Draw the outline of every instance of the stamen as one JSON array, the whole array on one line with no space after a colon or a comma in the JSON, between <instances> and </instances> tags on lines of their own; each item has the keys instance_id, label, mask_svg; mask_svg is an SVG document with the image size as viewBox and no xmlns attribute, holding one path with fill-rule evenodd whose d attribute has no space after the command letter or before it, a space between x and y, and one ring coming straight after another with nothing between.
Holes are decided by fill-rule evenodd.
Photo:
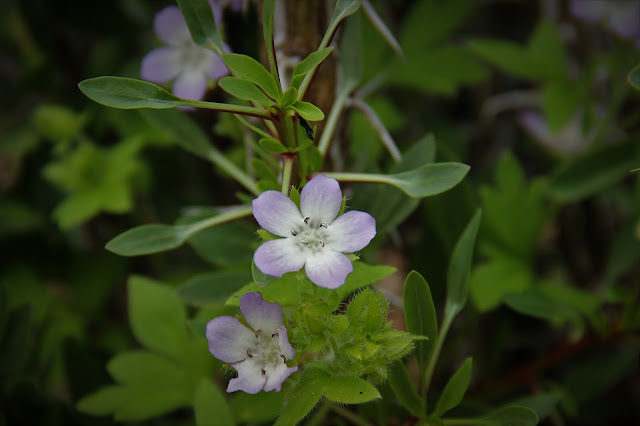
<instances>
[{"instance_id":1,"label":"stamen","mask_svg":"<svg viewBox=\"0 0 640 426\"><path fill-rule=\"evenodd\" d=\"M319 227L329 228L328 227L326 223L320 223Z\"/></svg>"},{"instance_id":2,"label":"stamen","mask_svg":"<svg viewBox=\"0 0 640 426\"><path fill-rule=\"evenodd\" d=\"M287 361L285 355L281 354L280 356L284 361L285 365Z\"/></svg>"},{"instance_id":3,"label":"stamen","mask_svg":"<svg viewBox=\"0 0 640 426\"><path fill-rule=\"evenodd\" d=\"M275 332L277 333L272 334L272 338L280 336L279 335L279 333Z\"/></svg>"},{"instance_id":4,"label":"stamen","mask_svg":"<svg viewBox=\"0 0 640 426\"><path fill-rule=\"evenodd\" d=\"M266 370L265 369L261 369L262 376L263 375L267 374L266 373Z\"/></svg>"},{"instance_id":5,"label":"stamen","mask_svg":"<svg viewBox=\"0 0 640 426\"><path fill-rule=\"evenodd\" d=\"M301 240L300 242L304 245L308 245L309 243L309 242L305 240Z\"/></svg>"},{"instance_id":6,"label":"stamen","mask_svg":"<svg viewBox=\"0 0 640 426\"><path fill-rule=\"evenodd\" d=\"M259 334L263 331L261 330L257 330L255 333L256 338L259 338Z\"/></svg>"},{"instance_id":7,"label":"stamen","mask_svg":"<svg viewBox=\"0 0 640 426\"><path fill-rule=\"evenodd\" d=\"M321 241L321 246L324 247L325 247L325 242L321 240L320 243Z\"/></svg>"},{"instance_id":8,"label":"stamen","mask_svg":"<svg viewBox=\"0 0 640 426\"><path fill-rule=\"evenodd\" d=\"M308 223L310 219L310 217L305 217L304 222L305 224L309 224Z\"/></svg>"},{"instance_id":9,"label":"stamen","mask_svg":"<svg viewBox=\"0 0 640 426\"><path fill-rule=\"evenodd\" d=\"M298 234L295 230L291 230L291 232L293 236L297 236Z\"/></svg>"},{"instance_id":10,"label":"stamen","mask_svg":"<svg viewBox=\"0 0 640 426\"><path fill-rule=\"evenodd\" d=\"M248 357L253 357L253 356L250 349L247 349L247 353Z\"/></svg>"}]
</instances>

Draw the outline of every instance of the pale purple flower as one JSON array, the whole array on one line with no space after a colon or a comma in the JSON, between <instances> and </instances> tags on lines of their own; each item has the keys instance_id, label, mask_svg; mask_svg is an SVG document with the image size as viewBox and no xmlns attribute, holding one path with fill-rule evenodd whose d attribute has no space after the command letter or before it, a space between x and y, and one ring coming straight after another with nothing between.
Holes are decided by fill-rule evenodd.
<instances>
[{"instance_id":1,"label":"pale purple flower","mask_svg":"<svg viewBox=\"0 0 640 426\"><path fill-rule=\"evenodd\" d=\"M347 276L353 269L352 263L344 253L352 253L365 248L376 234L375 219L367 213L359 211L350 211L336 218L342 204L342 194L337 180L321 175L317 175L305 185L301 192L300 203L300 211L290 198L280 192L271 190L263 193L252 203L254 216L261 227L274 234L283 238L267 241L258 248L254 255L254 263L264 274L279 277L286 273L300 270L304 265L306 274L312 282L319 286L334 289L344 284Z\"/></svg>"},{"instance_id":2,"label":"pale purple flower","mask_svg":"<svg viewBox=\"0 0 640 426\"><path fill-rule=\"evenodd\" d=\"M154 28L156 35L167 45L152 50L143 58L140 72L143 79L158 84L164 84L174 80L172 90L175 95L184 99L201 100L207 91L207 78L216 80L228 74L228 70L220 57L210 50L199 47L193 42L185 20L178 6L168 6L157 13L154 20ZM211 2L217 22L222 13L216 3Z\"/></svg>"},{"instance_id":3,"label":"pale purple flower","mask_svg":"<svg viewBox=\"0 0 640 426\"><path fill-rule=\"evenodd\" d=\"M215 318L207 324L206 333L211 354L220 360L229 363L238 373L238 377L230 380L226 392L243 391L254 395L262 390L267 391L280 391L283 381L296 371L298 367L287 367L287 360L293 358L295 352L288 340L287 331L283 323L283 312L278 304L265 302L259 292L245 294L240 300L240 310L249 327L242 324L236 317L224 316Z\"/></svg>"},{"instance_id":4,"label":"pale purple flower","mask_svg":"<svg viewBox=\"0 0 640 426\"><path fill-rule=\"evenodd\" d=\"M571 0L570 5L571 13L576 17L582 20L590 22L599 22L604 21L610 29L621 37L630 39L637 38L640 33L640 2L633 0Z\"/></svg>"},{"instance_id":5,"label":"pale purple flower","mask_svg":"<svg viewBox=\"0 0 640 426\"><path fill-rule=\"evenodd\" d=\"M542 113L535 111L527 110L522 112L518 116L518 122L531 137L542 145L552 150L565 155L577 155L585 151L589 146L593 139L593 135L586 137L583 131L583 114L580 112L575 115L560 129L555 132L552 131Z\"/></svg>"}]
</instances>

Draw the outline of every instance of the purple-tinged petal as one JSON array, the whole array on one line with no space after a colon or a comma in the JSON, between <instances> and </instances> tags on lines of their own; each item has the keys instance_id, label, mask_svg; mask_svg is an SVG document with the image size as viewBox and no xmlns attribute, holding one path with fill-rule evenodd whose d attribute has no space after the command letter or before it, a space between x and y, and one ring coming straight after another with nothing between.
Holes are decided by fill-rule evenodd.
<instances>
[{"instance_id":1,"label":"purple-tinged petal","mask_svg":"<svg viewBox=\"0 0 640 426\"><path fill-rule=\"evenodd\" d=\"M170 45L178 46L192 41L186 22L178 6L167 6L156 14L154 20L154 30L156 34L161 40Z\"/></svg>"},{"instance_id":2,"label":"purple-tinged petal","mask_svg":"<svg viewBox=\"0 0 640 426\"><path fill-rule=\"evenodd\" d=\"M362 249L367 246L376 234L376 221L370 214L359 211L350 211L340 216L329 225L328 224L326 247L330 250L351 253Z\"/></svg>"},{"instance_id":3,"label":"purple-tinged petal","mask_svg":"<svg viewBox=\"0 0 640 426\"><path fill-rule=\"evenodd\" d=\"M305 265L306 256L304 252L299 249L293 239L287 238L271 240L259 246L254 255L254 262L257 268L265 274L277 277L281 277L286 273L300 270Z\"/></svg>"},{"instance_id":4,"label":"purple-tinged petal","mask_svg":"<svg viewBox=\"0 0 640 426\"><path fill-rule=\"evenodd\" d=\"M307 259L305 266L305 271L310 280L315 284L319 286L334 289L344 284L348 274L353 271L353 266L350 260L343 254L335 251L325 250L317 253Z\"/></svg>"},{"instance_id":5,"label":"purple-tinged petal","mask_svg":"<svg viewBox=\"0 0 640 426\"><path fill-rule=\"evenodd\" d=\"M248 359L231 365L238 373L238 377L230 380L227 388L227 392L233 392L241 390L247 393L254 394L258 393L263 388L267 378L265 374L262 374L261 368L258 364Z\"/></svg>"},{"instance_id":6,"label":"purple-tinged petal","mask_svg":"<svg viewBox=\"0 0 640 426\"><path fill-rule=\"evenodd\" d=\"M178 76L172 87L173 94L181 98L191 100L202 100L206 92L207 86L206 76L201 71L183 71Z\"/></svg>"},{"instance_id":7,"label":"purple-tinged petal","mask_svg":"<svg viewBox=\"0 0 640 426\"><path fill-rule=\"evenodd\" d=\"M278 191L270 190L264 192L252 202L253 214L260 226L270 232L283 237L290 236L293 228L303 222L300 212L295 204L290 198Z\"/></svg>"},{"instance_id":8,"label":"purple-tinged petal","mask_svg":"<svg viewBox=\"0 0 640 426\"><path fill-rule=\"evenodd\" d=\"M207 71L207 75L210 79L217 80L229 74L229 70L220 57L215 54L211 60L211 65Z\"/></svg>"},{"instance_id":9,"label":"purple-tinged petal","mask_svg":"<svg viewBox=\"0 0 640 426\"><path fill-rule=\"evenodd\" d=\"M181 50L173 47L160 47L150 51L143 59L140 72L141 76L144 80L158 84L164 84L174 79L180 72L182 67L181 58Z\"/></svg>"},{"instance_id":10,"label":"purple-tinged petal","mask_svg":"<svg viewBox=\"0 0 640 426\"><path fill-rule=\"evenodd\" d=\"M570 11L572 15L582 20L590 22L596 22L604 19L608 12L608 6L605 1L595 0L570 0Z\"/></svg>"},{"instance_id":11,"label":"purple-tinged petal","mask_svg":"<svg viewBox=\"0 0 640 426\"><path fill-rule=\"evenodd\" d=\"M623 2L619 2L611 6L611 10L608 18L610 29L621 37L626 38L632 38L640 33L640 3L636 1L625 1Z\"/></svg>"},{"instance_id":12,"label":"purple-tinged petal","mask_svg":"<svg viewBox=\"0 0 640 426\"><path fill-rule=\"evenodd\" d=\"M281 353L288 359L292 359L295 355L295 350L291 345L288 340L287 329L283 324L278 330L279 336L279 345Z\"/></svg>"},{"instance_id":13,"label":"purple-tinged petal","mask_svg":"<svg viewBox=\"0 0 640 426\"><path fill-rule=\"evenodd\" d=\"M272 334L276 333L283 324L283 315L281 307L276 303L271 303L264 301L260 293L254 292L243 295L240 301L240 309L248 325L255 331L262 330L266 337L270 339Z\"/></svg>"},{"instance_id":14,"label":"purple-tinged petal","mask_svg":"<svg viewBox=\"0 0 640 426\"><path fill-rule=\"evenodd\" d=\"M292 367L287 367L286 363L278 363L275 369L271 368L266 372L267 379L264 385L263 390L267 392L274 390L277 392L281 391L281 387L283 382L292 374L298 370L298 366Z\"/></svg>"},{"instance_id":15,"label":"purple-tinged petal","mask_svg":"<svg viewBox=\"0 0 640 426\"><path fill-rule=\"evenodd\" d=\"M212 355L224 362L235 362L243 360L247 357L247 350L256 347L257 340L253 332L241 323L237 318L228 316L216 317L208 323L206 329L206 336L209 343L209 349Z\"/></svg>"},{"instance_id":16,"label":"purple-tinged petal","mask_svg":"<svg viewBox=\"0 0 640 426\"><path fill-rule=\"evenodd\" d=\"M310 217L314 224L324 223L329 224L335 219L340 209L342 202L342 194L338 182L334 179L321 175L317 175L306 184L301 192L300 205L303 218Z\"/></svg>"}]
</instances>

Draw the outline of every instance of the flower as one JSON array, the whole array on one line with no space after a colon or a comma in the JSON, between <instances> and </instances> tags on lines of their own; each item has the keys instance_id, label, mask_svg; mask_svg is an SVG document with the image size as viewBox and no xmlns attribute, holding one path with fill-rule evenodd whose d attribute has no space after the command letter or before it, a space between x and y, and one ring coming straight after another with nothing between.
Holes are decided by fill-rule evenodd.
<instances>
[{"instance_id":1,"label":"flower","mask_svg":"<svg viewBox=\"0 0 640 426\"><path fill-rule=\"evenodd\" d=\"M571 0L570 5L571 13L576 17L584 21L593 22L605 21L608 25L610 29L621 37L629 39L634 39L640 32L640 3L635 1L621 0Z\"/></svg>"},{"instance_id":2,"label":"flower","mask_svg":"<svg viewBox=\"0 0 640 426\"><path fill-rule=\"evenodd\" d=\"M287 360L293 358L295 352L288 340L287 331L283 323L283 313L278 303L269 303L263 300L260 293L246 293L240 300L240 309L246 321L251 328L246 327L236 317L224 316L215 318L207 324L206 333L211 354L223 362L228 362L238 373L238 377L230 380L226 392L243 391L252 394L257 394L260 390L269 391L273 390L280 391L283 381L296 371L298 367L287 367Z\"/></svg>"},{"instance_id":3,"label":"flower","mask_svg":"<svg viewBox=\"0 0 640 426\"><path fill-rule=\"evenodd\" d=\"M220 57L210 50L199 47L193 42L185 20L178 6L168 6L157 13L154 20L154 29L156 34L167 46L160 47L152 50L143 58L140 72L143 79L158 84L163 84L175 80L172 89L175 95L182 98L194 100L200 100L204 97L207 87L207 77L211 79L218 79L228 74L228 70ZM216 17L221 17L222 13L213 1L211 3Z\"/></svg>"},{"instance_id":4,"label":"flower","mask_svg":"<svg viewBox=\"0 0 640 426\"><path fill-rule=\"evenodd\" d=\"M280 277L285 273L300 270L304 265L307 276L316 285L332 289L344 284L346 277L353 269L352 263L344 253L351 253L362 249L367 246L376 233L375 219L367 213L359 211L350 211L336 218L342 204L342 195L338 182L334 179L318 174L304 186L301 193L299 210L293 201L278 191L266 191L253 201L253 214L260 226L270 232L284 238L267 241L258 248L254 255L254 263L265 274Z\"/></svg>"}]
</instances>

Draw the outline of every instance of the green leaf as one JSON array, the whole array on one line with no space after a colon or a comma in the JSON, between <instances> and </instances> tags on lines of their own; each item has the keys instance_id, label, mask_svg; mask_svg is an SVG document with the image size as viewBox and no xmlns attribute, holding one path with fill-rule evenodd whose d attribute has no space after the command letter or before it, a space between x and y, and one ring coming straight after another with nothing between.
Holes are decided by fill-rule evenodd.
<instances>
[{"instance_id":1,"label":"green leaf","mask_svg":"<svg viewBox=\"0 0 640 426\"><path fill-rule=\"evenodd\" d=\"M417 271L411 271L406 278L403 293L405 320L408 332L420 336L425 336L430 340L421 340L416 343L416 359L421 366L426 365L428 360L433 346L437 339L438 329L438 324L432 297L429 286L425 279Z\"/></svg>"},{"instance_id":2,"label":"green leaf","mask_svg":"<svg viewBox=\"0 0 640 426\"><path fill-rule=\"evenodd\" d=\"M275 139L271 138L263 138L259 140L260 146L266 151L272 153L280 153L289 152L288 148L284 146L281 142Z\"/></svg>"},{"instance_id":3,"label":"green leaf","mask_svg":"<svg viewBox=\"0 0 640 426\"><path fill-rule=\"evenodd\" d=\"M228 404L224 396L217 386L208 379L202 378L195 393L194 408L196 426L218 425L223 426L234 426L235 424Z\"/></svg>"},{"instance_id":4,"label":"green leaf","mask_svg":"<svg viewBox=\"0 0 640 426\"><path fill-rule=\"evenodd\" d=\"M467 46L473 53L481 57L507 73L520 77L528 79L537 79L541 78L540 69L534 61L529 51L525 46L509 41L499 40L477 39L469 41Z\"/></svg>"},{"instance_id":5,"label":"green leaf","mask_svg":"<svg viewBox=\"0 0 640 426\"><path fill-rule=\"evenodd\" d=\"M233 416L237 424L247 424L272 423L275 418L279 415L283 405L284 392L260 392L257 394L249 394L242 392L237 392L230 401Z\"/></svg>"},{"instance_id":6,"label":"green leaf","mask_svg":"<svg viewBox=\"0 0 640 426\"><path fill-rule=\"evenodd\" d=\"M262 89L271 98L279 101L281 96L279 87L270 73L256 60L246 55L231 53L227 53L221 56L226 65L234 74L247 80L253 83Z\"/></svg>"},{"instance_id":7,"label":"green leaf","mask_svg":"<svg viewBox=\"0 0 640 426\"><path fill-rule=\"evenodd\" d=\"M263 33L265 42L265 46L270 67L271 75L278 84L278 93L282 95L274 48L273 31L273 26L275 7L275 0L265 0L262 5L263 11L263 20L262 18Z\"/></svg>"},{"instance_id":8,"label":"green leaf","mask_svg":"<svg viewBox=\"0 0 640 426\"><path fill-rule=\"evenodd\" d=\"M452 254L448 269L447 282L447 297L445 305L445 315L452 319L462 310L467 301L469 290L468 278L472 264L475 242L479 227L481 218L481 211L478 210L468 224L457 242Z\"/></svg>"},{"instance_id":9,"label":"green leaf","mask_svg":"<svg viewBox=\"0 0 640 426\"><path fill-rule=\"evenodd\" d=\"M272 283L272 282L278 278L263 273L255 264L252 260L252 265L251 270L254 283L259 287L265 287ZM230 297L236 296L235 294ZM228 300L226 303L228 304Z\"/></svg>"},{"instance_id":10,"label":"green leaf","mask_svg":"<svg viewBox=\"0 0 640 426\"><path fill-rule=\"evenodd\" d=\"M582 104L582 94L575 85L565 81L553 81L546 84L542 91L542 99L544 115L551 131L554 132L560 131L569 121L574 115L576 111Z\"/></svg>"},{"instance_id":11,"label":"green leaf","mask_svg":"<svg viewBox=\"0 0 640 426\"><path fill-rule=\"evenodd\" d=\"M200 127L182 111L176 110L151 110L147 109L140 112L143 117L154 127L164 132L176 142L180 146L187 151L204 158L208 158L214 154L214 149L206 135Z\"/></svg>"},{"instance_id":12,"label":"green leaf","mask_svg":"<svg viewBox=\"0 0 640 426\"><path fill-rule=\"evenodd\" d=\"M631 176L630 170L636 168L640 160L638 138L621 143L610 145L591 151L562 167L554 173L549 184L549 192L555 199L561 202L572 202L592 195L603 190L617 182L626 176Z\"/></svg>"},{"instance_id":13,"label":"green leaf","mask_svg":"<svg viewBox=\"0 0 640 426\"><path fill-rule=\"evenodd\" d=\"M531 286L532 279L530 267L519 260L508 257L505 255L492 260L475 268L471 276L470 283L471 296L474 303L481 312L485 312L494 308L500 304L505 294L509 293L520 292Z\"/></svg>"},{"instance_id":14,"label":"green leaf","mask_svg":"<svg viewBox=\"0 0 640 426\"><path fill-rule=\"evenodd\" d=\"M433 414L435 416L441 416L446 412L459 405L462 400L470 382L472 367L472 358L467 358L458 370L449 380L441 394Z\"/></svg>"},{"instance_id":15,"label":"green leaf","mask_svg":"<svg viewBox=\"0 0 640 426\"><path fill-rule=\"evenodd\" d=\"M188 26L193 41L199 46L203 48L215 50L219 55L225 50L220 34L218 30L210 3L206 0L178 0L177 2Z\"/></svg>"},{"instance_id":16,"label":"green leaf","mask_svg":"<svg viewBox=\"0 0 640 426\"><path fill-rule=\"evenodd\" d=\"M302 82L303 79L306 74L312 71L321 64L332 51L334 47L326 47L310 54L303 60L297 64L293 71L291 81L291 88L298 88Z\"/></svg>"},{"instance_id":17,"label":"green leaf","mask_svg":"<svg viewBox=\"0 0 640 426\"><path fill-rule=\"evenodd\" d=\"M114 417L117 422L136 421L148 419L166 414L179 408L183 408L192 405L193 401L193 395L187 400L180 400L183 396L179 390L149 387L151 388L123 387L122 391L123 393L121 403L116 409Z\"/></svg>"},{"instance_id":18,"label":"green leaf","mask_svg":"<svg viewBox=\"0 0 640 426\"><path fill-rule=\"evenodd\" d=\"M324 119L324 114L319 108L312 104L308 102L302 101L296 101L291 107L297 111L300 116L309 121L320 121Z\"/></svg>"},{"instance_id":19,"label":"green leaf","mask_svg":"<svg viewBox=\"0 0 640 426\"><path fill-rule=\"evenodd\" d=\"M535 411L540 422L552 413L554 409L560 401L562 397L562 393L545 393L524 397L513 401L510 405L525 407L529 408Z\"/></svg>"},{"instance_id":20,"label":"green leaf","mask_svg":"<svg viewBox=\"0 0 640 426\"><path fill-rule=\"evenodd\" d=\"M348 275L344 284L335 290L341 300L345 298L350 294L363 287L374 283L390 275L397 270L396 268L384 265L369 265L363 262L353 262L353 271Z\"/></svg>"},{"instance_id":21,"label":"green leaf","mask_svg":"<svg viewBox=\"0 0 640 426\"><path fill-rule=\"evenodd\" d=\"M31 329L31 305L25 304L10 311L8 316L2 341L0 341L0 377L2 377L2 382L0 382L0 391L7 391L22 372L28 358L24 355L29 353Z\"/></svg>"},{"instance_id":22,"label":"green leaf","mask_svg":"<svg viewBox=\"0 0 640 426\"><path fill-rule=\"evenodd\" d=\"M341 48L340 65L343 78L340 84L340 92L344 91L347 95L361 82L363 75L363 42L361 17L357 14L345 25L341 39ZM343 96L341 92L338 97Z\"/></svg>"},{"instance_id":23,"label":"green leaf","mask_svg":"<svg viewBox=\"0 0 640 426\"><path fill-rule=\"evenodd\" d=\"M224 77L217 82L221 88L231 95L237 98L257 102L267 107L272 105L276 102L269 98L253 83L245 79L237 77Z\"/></svg>"},{"instance_id":24,"label":"green leaf","mask_svg":"<svg viewBox=\"0 0 640 426\"><path fill-rule=\"evenodd\" d=\"M529 41L529 48L532 58L535 62L540 74L549 80L558 81L568 80L570 77L568 72L570 68L567 63L567 56L565 50L566 42L555 24L551 21L547 19L541 19Z\"/></svg>"},{"instance_id":25,"label":"green leaf","mask_svg":"<svg viewBox=\"0 0 640 426\"><path fill-rule=\"evenodd\" d=\"M509 293L504 295L503 299L507 306L519 313L538 318L556 322L561 322L568 319L575 318L578 314L576 310L571 307L556 301L547 296L535 288L531 288L519 293Z\"/></svg>"},{"instance_id":26,"label":"green leaf","mask_svg":"<svg viewBox=\"0 0 640 426\"><path fill-rule=\"evenodd\" d=\"M274 426L288 426L295 425L312 411L322 396L324 389L324 384L321 380L315 379L311 379L298 385L289 392L289 399L283 409Z\"/></svg>"},{"instance_id":27,"label":"green leaf","mask_svg":"<svg viewBox=\"0 0 640 426\"><path fill-rule=\"evenodd\" d=\"M179 302L172 288L152 280L139 276L131 276L128 282L129 318L132 331L137 340L148 349L166 356L175 360L183 359L184 350L189 346L189 338L186 327L186 314L184 306Z\"/></svg>"},{"instance_id":28,"label":"green leaf","mask_svg":"<svg viewBox=\"0 0 640 426\"><path fill-rule=\"evenodd\" d=\"M424 400L418 394L409 379L408 374L403 361L395 361L389 368L387 375L388 382L396 396L403 406L405 408L412 414L421 418L425 416L425 411Z\"/></svg>"},{"instance_id":29,"label":"green leaf","mask_svg":"<svg viewBox=\"0 0 640 426\"><path fill-rule=\"evenodd\" d=\"M177 106L185 105L185 102L158 86L154 84L140 80L128 78L105 76L88 79L83 81L78 85L81 91L89 98L103 105L124 109L143 108L173 108Z\"/></svg>"},{"instance_id":30,"label":"green leaf","mask_svg":"<svg viewBox=\"0 0 640 426\"><path fill-rule=\"evenodd\" d=\"M240 209L218 215L213 216L188 225L177 225L153 224L140 226L127 231L119 235L107 243L105 248L114 253L124 256L134 256L155 253L168 250L179 247L191 236L200 231L250 214L252 209L247 207L246 209Z\"/></svg>"},{"instance_id":31,"label":"green leaf","mask_svg":"<svg viewBox=\"0 0 640 426\"><path fill-rule=\"evenodd\" d=\"M322 381L324 388L324 396L331 401L344 404L361 404L381 397L377 389L371 384L365 380L354 376L339 376L337 377L325 377Z\"/></svg>"},{"instance_id":32,"label":"green leaf","mask_svg":"<svg viewBox=\"0 0 640 426\"><path fill-rule=\"evenodd\" d=\"M408 56L412 55L418 51L424 52L424 48L432 44L436 41L444 38L463 24L470 14L472 10L473 2L469 2L465 0L452 0L444 2L437 0L424 0L415 3L411 10L407 12L407 17L402 26L402 30L399 37L401 44Z\"/></svg>"},{"instance_id":33,"label":"green leaf","mask_svg":"<svg viewBox=\"0 0 640 426\"><path fill-rule=\"evenodd\" d=\"M196 275L188 280L176 289L176 294L183 302L198 306L220 303L225 301L236 291L251 280L251 275L244 271L223 270Z\"/></svg>"},{"instance_id":34,"label":"green leaf","mask_svg":"<svg viewBox=\"0 0 640 426\"><path fill-rule=\"evenodd\" d=\"M639 64L632 69L628 75L628 76L627 80L630 85L636 89L640 90L640 64Z\"/></svg>"},{"instance_id":35,"label":"green leaf","mask_svg":"<svg viewBox=\"0 0 640 426\"><path fill-rule=\"evenodd\" d=\"M298 93L296 88L294 87L289 87L284 93L282 98L280 101L280 107L285 108L292 105L297 101Z\"/></svg>"},{"instance_id":36,"label":"green leaf","mask_svg":"<svg viewBox=\"0 0 640 426\"><path fill-rule=\"evenodd\" d=\"M126 396L125 388L121 386L106 386L89 395L84 397L77 402L76 409L83 413L98 416L102 416L111 414L115 412L119 406L121 406L123 401Z\"/></svg>"},{"instance_id":37,"label":"green leaf","mask_svg":"<svg viewBox=\"0 0 640 426\"><path fill-rule=\"evenodd\" d=\"M491 414L478 420L479 424L491 426L535 426L538 422L538 417L532 409L520 406L508 406L498 410Z\"/></svg>"}]
</instances>

